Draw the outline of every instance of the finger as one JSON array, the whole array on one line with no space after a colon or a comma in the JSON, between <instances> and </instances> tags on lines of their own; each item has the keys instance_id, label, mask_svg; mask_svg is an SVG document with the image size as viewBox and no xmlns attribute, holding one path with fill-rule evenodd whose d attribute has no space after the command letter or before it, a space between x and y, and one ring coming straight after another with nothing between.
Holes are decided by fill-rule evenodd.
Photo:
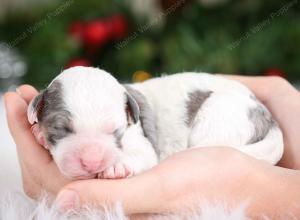
<instances>
[{"instance_id":1,"label":"finger","mask_svg":"<svg viewBox=\"0 0 300 220\"><path fill-rule=\"evenodd\" d=\"M26 103L17 93L13 92L9 92L4 95L4 99L6 111L9 127L11 128L11 132L13 136L17 136L23 134L25 130L26 132L30 130L30 124L28 123L27 116L27 105Z\"/></svg>"},{"instance_id":2,"label":"finger","mask_svg":"<svg viewBox=\"0 0 300 220\"><path fill-rule=\"evenodd\" d=\"M248 76L228 75L219 75L229 79L238 81L248 87L256 96L259 100L266 104L270 103L270 99L275 97L277 100L277 97L282 96L286 96L287 91L288 92L292 94L299 94L299 92L286 80L280 77L264 76Z\"/></svg>"},{"instance_id":3,"label":"finger","mask_svg":"<svg viewBox=\"0 0 300 220\"><path fill-rule=\"evenodd\" d=\"M7 119L9 128L12 135L17 146L18 155L23 162L24 159L26 164L29 163L39 167L50 162L52 160L48 152L41 146L37 143L31 131L31 127L27 119L27 105L25 101L18 94L14 92L10 92L5 94L4 98L6 110Z\"/></svg>"},{"instance_id":4,"label":"finger","mask_svg":"<svg viewBox=\"0 0 300 220\"><path fill-rule=\"evenodd\" d=\"M27 105L24 99L20 97L17 93L10 92L10 93L5 94L4 99L5 102L7 119L10 131L16 144L19 160L21 166L23 178L23 182L30 186L25 190L30 192L29 194L33 196L34 194L38 195L40 191L40 184L42 184L44 189L53 193L56 194L60 188L70 182L64 178L57 167L48 151L42 146L37 143L31 131L31 126L27 119Z\"/></svg>"},{"instance_id":5,"label":"finger","mask_svg":"<svg viewBox=\"0 0 300 220\"><path fill-rule=\"evenodd\" d=\"M26 166L22 166L21 164L22 178L22 180L23 190L25 194L29 197L33 199L38 199L40 194L41 194L42 190L46 190L44 189L42 189L42 187L39 180L39 182L36 182L36 180L33 176L26 168Z\"/></svg>"},{"instance_id":6,"label":"finger","mask_svg":"<svg viewBox=\"0 0 300 220\"><path fill-rule=\"evenodd\" d=\"M220 75L220 76L233 80L238 81L246 86L251 90L255 92L258 88L259 87L261 87L262 83L265 83L266 77L260 76L249 76L231 75ZM264 87L266 87L265 84Z\"/></svg>"},{"instance_id":7,"label":"finger","mask_svg":"<svg viewBox=\"0 0 300 220\"><path fill-rule=\"evenodd\" d=\"M136 176L132 178L113 180L87 180L74 182L64 187L57 196L56 203L62 211L66 211L74 209L77 210L87 205L91 205L92 207L103 206L114 206L116 203L121 202L124 212L128 215L139 213L150 213L158 209L157 205L162 197L159 190L157 178L152 178L152 175L144 174L146 175Z\"/></svg>"},{"instance_id":8,"label":"finger","mask_svg":"<svg viewBox=\"0 0 300 220\"><path fill-rule=\"evenodd\" d=\"M28 105L30 101L37 95L38 95L38 91L33 87L29 85L23 85L17 88L17 93L25 100Z\"/></svg>"}]
</instances>

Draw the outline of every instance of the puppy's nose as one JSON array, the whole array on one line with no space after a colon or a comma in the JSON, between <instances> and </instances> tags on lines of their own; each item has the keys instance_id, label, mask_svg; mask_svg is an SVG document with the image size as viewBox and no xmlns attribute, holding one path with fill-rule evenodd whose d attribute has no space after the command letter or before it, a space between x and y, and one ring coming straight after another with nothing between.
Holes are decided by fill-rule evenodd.
<instances>
[{"instance_id":1,"label":"puppy's nose","mask_svg":"<svg viewBox=\"0 0 300 220\"><path fill-rule=\"evenodd\" d=\"M101 166L101 161L99 160L91 160L81 159L82 166L84 170L90 173L97 173L99 170Z\"/></svg>"},{"instance_id":2,"label":"puppy's nose","mask_svg":"<svg viewBox=\"0 0 300 220\"><path fill-rule=\"evenodd\" d=\"M84 170L89 172L90 173L97 173L101 167L102 163L102 153L98 150L94 148L85 148L81 150L80 160L82 167Z\"/></svg>"}]
</instances>

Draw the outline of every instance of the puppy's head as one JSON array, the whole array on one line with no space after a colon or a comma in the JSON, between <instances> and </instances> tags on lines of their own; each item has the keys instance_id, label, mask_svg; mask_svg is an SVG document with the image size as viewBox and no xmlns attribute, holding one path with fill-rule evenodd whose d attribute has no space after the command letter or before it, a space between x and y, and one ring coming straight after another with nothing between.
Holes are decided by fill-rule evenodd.
<instances>
[{"instance_id":1,"label":"puppy's head","mask_svg":"<svg viewBox=\"0 0 300 220\"><path fill-rule=\"evenodd\" d=\"M98 173L115 163L122 155L121 139L128 126L137 122L139 118L139 108L136 102L121 84L120 85L116 79L106 72L97 68L85 67L74 67L64 71L53 80L48 87L32 100L28 109L28 119L31 124L38 123L45 140L45 145L51 153L61 172L66 176L73 179L80 179L93 178Z\"/></svg>"}]
</instances>

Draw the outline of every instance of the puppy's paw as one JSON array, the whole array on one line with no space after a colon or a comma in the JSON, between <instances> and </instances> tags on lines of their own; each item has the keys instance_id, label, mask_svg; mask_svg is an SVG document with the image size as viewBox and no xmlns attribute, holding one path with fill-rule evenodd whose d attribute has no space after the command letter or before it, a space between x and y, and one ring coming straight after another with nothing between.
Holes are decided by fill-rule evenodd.
<instances>
[{"instance_id":1,"label":"puppy's paw","mask_svg":"<svg viewBox=\"0 0 300 220\"><path fill-rule=\"evenodd\" d=\"M98 178L101 179L119 179L129 177L133 175L134 175L134 173L132 169L130 167L123 163L119 162L108 168L102 172L98 174Z\"/></svg>"}]
</instances>

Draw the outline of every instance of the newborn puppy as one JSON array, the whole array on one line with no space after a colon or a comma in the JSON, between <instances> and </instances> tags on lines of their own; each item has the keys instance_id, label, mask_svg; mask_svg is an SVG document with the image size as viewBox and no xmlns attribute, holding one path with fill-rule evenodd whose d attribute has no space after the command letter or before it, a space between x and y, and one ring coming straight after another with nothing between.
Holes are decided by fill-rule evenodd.
<instances>
[{"instance_id":1,"label":"newborn puppy","mask_svg":"<svg viewBox=\"0 0 300 220\"><path fill-rule=\"evenodd\" d=\"M32 130L38 142L50 151L61 172L67 177L71 179L106 178L122 178L137 174L152 167L166 157L179 151L194 147L223 146L230 146L238 149L256 158L264 160L275 165L283 154L283 142L282 133L269 112L246 87L239 83L225 78L204 73L184 73L152 79L142 83L122 85L111 75L103 70L90 67L74 67L64 71L53 80L48 87L32 100L28 109L28 120L33 125Z\"/></svg>"}]
</instances>

